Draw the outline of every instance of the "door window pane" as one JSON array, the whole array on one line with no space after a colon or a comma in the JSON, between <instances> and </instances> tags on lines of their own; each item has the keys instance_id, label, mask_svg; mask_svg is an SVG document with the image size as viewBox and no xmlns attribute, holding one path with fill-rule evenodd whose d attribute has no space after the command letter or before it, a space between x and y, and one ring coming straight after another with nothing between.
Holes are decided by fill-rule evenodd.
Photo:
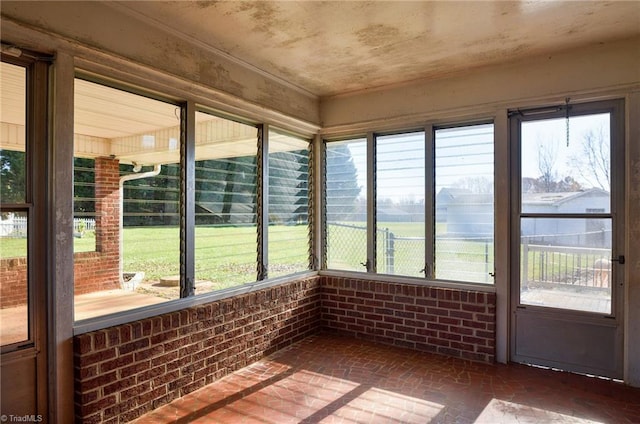
<instances>
[{"instance_id":1,"label":"door window pane","mask_svg":"<svg viewBox=\"0 0 640 424\"><path fill-rule=\"evenodd\" d=\"M196 294L217 290L256 280L257 214L257 168L256 164L257 146L257 128L204 113L196 112L195 215L195 256Z\"/></svg>"},{"instance_id":2,"label":"door window pane","mask_svg":"<svg viewBox=\"0 0 640 424\"><path fill-rule=\"evenodd\" d=\"M520 302L524 304L611 314L612 284L611 266L612 228L610 185L610 113L571 117L567 124L566 118L538 120L521 124L521 212L524 216L520 217L521 256L520 265ZM606 215L596 219L593 214Z\"/></svg>"},{"instance_id":3,"label":"door window pane","mask_svg":"<svg viewBox=\"0 0 640 424\"><path fill-rule=\"evenodd\" d=\"M309 201L309 141L276 132L270 130L269 137L269 147L268 164L269 168L268 247L268 277L275 277L302 271L309 269L309 246L310 240L308 215Z\"/></svg>"},{"instance_id":4,"label":"door window pane","mask_svg":"<svg viewBox=\"0 0 640 424\"><path fill-rule=\"evenodd\" d=\"M0 274L3 278L0 278L0 345L5 345L27 340L29 336L28 285L27 238L28 221L26 212L3 212L0 216Z\"/></svg>"},{"instance_id":5,"label":"door window pane","mask_svg":"<svg viewBox=\"0 0 640 424\"><path fill-rule=\"evenodd\" d=\"M522 123L521 169L521 204L523 213L552 213L556 214L577 213L610 213L610 115L605 113L583 116L571 117L568 126L565 118L539 120ZM567 130L570 136L567 142Z\"/></svg>"},{"instance_id":6,"label":"door window pane","mask_svg":"<svg viewBox=\"0 0 640 424\"><path fill-rule=\"evenodd\" d=\"M1 83L0 92L1 101L0 152L0 196L3 203L26 203L26 166L25 143L26 135L25 131L26 107L26 68L2 62L0 66Z\"/></svg>"},{"instance_id":7,"label":"door window pane","mask_svg":"<svg viewBox=\"0 0 640 424\"><path fill-rule=\"evenodd\" d=\"M26 158L26 75L26 68L2 62L0 73L0 203L3 207L0 211L0 346L29 340L28 261L28 213L26 185L28 172Z\"/></svg>"},{"instance_id":8,"label":"door window pane","mask_svg":"<svg viewBox=\"0 0 640 424\"><path fill-rule=\"evenodd\" d=\"M376 137L376 171L377 269L379 273L410 276L422 276L421 271L424 267L425 257L425 142L424 132L407 133Z\"/></svg>"},{"instance_id":9,"label":"door window pane","mask_svg":"<svg viewBox=\"0 0 640 424\"><path fill-rule=\"evenodd\" d=\"M366 186L366 138L328 143L326 149L326 213L327 249L327 268L332 269L362 271L366 269L361 265L367 261L367 209Z\"/></svg>"},{"instance_id":10,"label":"door window pane","mask_svg":"<svg viewBox=\"0 0 640 424\"><path fill-rule=\"evenodd\" d=\"M494 270L494 151L493 123L435 130L435 278L449 280L482 283L493 283L493 279L490 275Z\"/></svg>"},{"instance_id":11,"label":"door window pane","mask_svg":"<svg viewBox=\"0 0 640 424\"><path fill-rule=\"evenodd\" d=\"M520 298L522 304L595 312L607 314L611 313L612 270L611 263L611 219L586 218L521 218L521 283Z\"/></svg>"},{"instance_id":12,"label":"door window pane","mask_svg":"<svg viewBox=\"0 0 640 424\"><path fill-rule=\"evenodd\" d=\"M180 109L174 105L76 78L74 108L74 219L75 319L79 320L162 302L179 297L180 249L179 207L180 171Z\"/></svg>"}]
</instances>

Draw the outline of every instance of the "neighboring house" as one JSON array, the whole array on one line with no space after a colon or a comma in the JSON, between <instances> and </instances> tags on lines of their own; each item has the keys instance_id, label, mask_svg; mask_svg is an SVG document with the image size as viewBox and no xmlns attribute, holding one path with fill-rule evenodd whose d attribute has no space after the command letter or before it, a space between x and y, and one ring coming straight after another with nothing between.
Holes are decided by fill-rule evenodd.
<instances>
[{"instance_id":1,"label":"neighboring house","mask_svg":"<svg viewBox=\"0 0 640 424\"><path fill-rule=\"evenodd\" d=\"M607 248L611 247L611 219L589 219L577 218L575 219L526 219L521 222L521 233L529 243L561 245L580 245L586 247L592 247ZM604 213L610 211L610 193L601 189L595 188L577 192L551 193L524 193L523 198L523 210L532 213Z\"/></svg>"},{"instance_id":2,"label":"neighboring house","mask_svg":"<svg viewBox=\"0 0 640 424\"><path fill-rule=\"evenodd\" d=\"M436 222L446 223L446 236L451 237L493 237L493 228L494 224L493 211L493 195L489 193L485 194L476 194L467 189L453 188L442 188L436 197Z\"/></svg>"},{"instance_id":3,"label":"neighboring house","mask_svg":"<svg viewBox=\"0 0 640 424\"><path fill-rule=\"evenodd\" d=\"M472 194L470 190L466 189L458 188L444 187L437 193L436 198L436 222L447 222L447 217L448 207L451 202L455 203L455 198L464 195L468 195Z\"/></svg>"},{"instance_id":4,"label":"neighboring house","mask_svg":"<svg viewBox=\"0 0 640 424\"><path fill-rule=\"evenodd\" d=\"M459 236L470 237L493 233L493 209L492 196L488 194L474 194L468 190L443 188L438 194L437 200L436 221L447 223L447 234L453 237ZM570 245L581 245L595 247L610 247L611 222L607 219L523 219L521 226L523 241L539 244ZM609 210L610 197L608 192L597 188L576 192L540 193L523 193L523 210L532 213L603 213Z\"/></svg>"}]
</instances>

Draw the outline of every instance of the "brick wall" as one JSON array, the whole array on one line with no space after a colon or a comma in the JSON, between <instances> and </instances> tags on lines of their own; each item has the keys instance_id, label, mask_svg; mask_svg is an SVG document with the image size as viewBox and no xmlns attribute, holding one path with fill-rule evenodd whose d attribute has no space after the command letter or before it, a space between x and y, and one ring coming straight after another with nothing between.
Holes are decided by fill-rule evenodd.
<instances>
[{"instance_id":1,"label":"brick wall","mask_svg":"<svg viewBox=\"0 0 640 424\"><path fill-rule=\"evenodd\" d=\"M333 277L313 277L171 313L74 337L76 421L86 423L106 423L127 422L178 397L197 389L288 345L319 331L335 332L372 341L478 361L493 362L495 347L495 294L481 292Z\"/></svg>"},{"instance_id":2,"label":"brick wall","mask_svg":"<svg viewBox=\"0 0 640 424\"><path fill-rule=\"evenodd\" d=\"M103 290L115 289L120 288L119 277L119 265L117 256L105 255L99 252L82 252L74 255L75 294L80 294ZM27 301L27 258L22 258L0 259L0 309L8 308L25 305Z\"/></svg>"},{"instance_id":3,"label":"brick wall","mask_svg":"<svg viewBox=\"0 0 640 424\"><path fill-rule=\"evenodd\" d=\"M0 309L1 309L27 304L27 283L26 279L27 273L27 258L12 258L0 260Z\"/></svg>"},{"instance_id":4,"label":"brick wall","mask_svg":"<svg viewBox=\"0 0 640 424\"><path fill-rule=\"evenodd\" d=\"M96 224L95 229L96 251L92 252L81 253L74 255L74 272L75 294L81 294L104 290L120 288L119 250L120 204L119 181L119 160L106 157L95 158L95 216Z\"/></svg>"},{"instance_id":5,"label":"brick wall","mask_svg":"<svg viewBox=\"0 0 640 424\"><path fill-rule=\"evenodd\" d=\"M317 332L320 328L320 277L313 277L179 311L74 337L76 421L84 423L110 423L127 422L178 397L197 389L288 345Z\"/></svg>"},{"instance_id":6,"label":"brick wall","mask_svg":"<svg viewBox=\"0 0 640 424\"><path fill-rule=\"evenodd\" d=\"M322 297L322 324L325 331L332 331L358 338L414 349L443 354L460 358L493 363L495 356L495 321L496 297L494 293L481 292L333 277L324 277Z\"/></svg>"},{"instance_id":7,"label":"brick wall","mask_svg":"<svg viewBox=\"0 0 640 424\"><path fill-rule=\"evenodd\" d=\"M119 270L119 262L118 257L100 252L82 252L74 255L74 295L82 294L105 290L120 289Z\"/></svg>"}]
</instances>

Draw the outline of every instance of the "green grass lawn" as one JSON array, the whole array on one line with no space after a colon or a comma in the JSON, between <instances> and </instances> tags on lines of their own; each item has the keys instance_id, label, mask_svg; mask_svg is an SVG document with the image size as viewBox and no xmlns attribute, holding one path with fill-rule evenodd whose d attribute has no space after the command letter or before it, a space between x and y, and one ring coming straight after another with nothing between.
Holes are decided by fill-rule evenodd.
<instances>
[{"instance_id":1,"label":"green grass lawn","mask_svg":"<svg viewBox=\"0 0 640 424\"><path fill-rule=\"evenodd\" d=\"M196 226L195 257L196 279L211 281L222 286L231 286L256 280L256 227ZM147 280L157 280L162 277L179 274L179 229L175 227L140 227L124 229L124 271L129 272L144 271ZM420 271L424 266L425 240L402 240L401 237L423 237L425 225L417 223L378 223L378 272L399 275L422 277ZM489 242L438 238L436 242L436 278L449 280L492 283L492 278L487 274L493 271L493 244ZM275 225L269 227L269 277L275 277L307 269L308 247L306 226L293 226ZM364 223L348 226L328 225L328 265L330 269L365 271L365 267L360 264L367 260L366 232L362 227ZM596 256L586 255L581 258L557 252L545 256L544 269L541 265L540 252L530 252L527 267L527 279L531 281L546 280L562 281L586 276L574 275L578 269L593 267ZM0 258L25 257L27 249L27 243L25 238L1 238L0 243ZM96 241L93 232L86 232L83 238L74 238L74 249L76 253L94 251ZM387 230L396 236L392 255L384 242ZM446 233L446 224L438 223L437 231L440 235ZM540 275L543 268L546 275Z\"/></svg>"},{"instance_id":2,"label":"green grass lawn","mask_svg":"<svg viewBox=\"0 0 640 424\"><path fill-rule=\"evenodd\" d=\"M195 272L197 280L206 280L215 282L221 288L255 281L257 277L256 263L257 259L256 244L257 240L256 227L247 227L197 226L195 230ZM180 274L179 254L180 250L179 227L138 227L123 229L124 272L145 272L145 280L158 280L162 277ZM306 270L308 267L308 254L307 227L303 225L295 226L269 226L269 278ZM0 242L0 258L25 257L27 249L26 238L2 238ZM80 238L74 238L74 253L95 251L95 237L92 233Z\"/></svg>"},{"instance_id":3,"label":"green grass lawn","mask_svg":"<svg viewBox=\"0 0 640 424\"><path fill-rule=\"evenodd\" d=\"M255 281L257 276L256 263L257 259L256 244L257 236L255 227L233 227L197 226L195 230L195 275L197 280L208 280L226 286ZM144 271L147 280L156 280L164 276L180 274L179 261L180 244L179 229L174 227L142 227L140 228L126 228L123 235L124 245L124 270L128 272ZM269 275L271 277L304 270L308 268L307 230L306 226L270 226L269 231L270 268Z\"/></svg>"},{"instance_id":4,"label":"green grass lawn","mask_svg":"<svg viewBox=\"0 0 640 424\"><path fill-rule=\"evenodd\" d=\"M196 226L195 257L196 279L213 281L222 285L235 285L256 280L256 227ZM125 273L143 271L147 280L157 280L161 277L180 274L179 258L180 244L178 227L139 227L123 229ZM436 250L437 256L436 269L438 278L465 281L492 282L485 274L493 271L493 244L443 239L437 241ZM419 277L424 266L424 240L395 240L393 254L393 270L390 269L390 255L386 250L382 229L388 229L397 237L421 237L424 233L424 225L408 223L378 223L378 272ZM275 277L307 269L308 247L306 226L280 226L269 226L269 277ZM366 231L360 228L353 228L328 226L328 264L331 269L366 271L361 262L366 262ZM0 241L0 257L18 257L26 255L26 240L5 238ZM95 251L95 236L88 231L83 238L74 238L74 249L75 253ZM438 232L447 232L443 224L439 224Z\"/></svg>"}]
</instances>

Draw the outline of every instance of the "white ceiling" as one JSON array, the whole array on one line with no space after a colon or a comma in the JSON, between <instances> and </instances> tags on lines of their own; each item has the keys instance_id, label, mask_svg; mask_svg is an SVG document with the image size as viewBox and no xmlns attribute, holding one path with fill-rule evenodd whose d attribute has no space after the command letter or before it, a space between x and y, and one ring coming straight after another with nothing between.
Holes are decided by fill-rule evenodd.
<instances>
[{"instance_id":1,"label":"white ceiling","mask_svg":"<svg viewBox=\"0 0 640 424\"><path fill-rule=\"evenodd\" d=\"M538 55L553 54L567 49L640 35L640 2L633 1L381 1L127 1L111 3L112 6L142 19L154 21L170 31L225 53L321 97L426 78L436 78L477 68Z\"/></svg>"}]
</instances>

